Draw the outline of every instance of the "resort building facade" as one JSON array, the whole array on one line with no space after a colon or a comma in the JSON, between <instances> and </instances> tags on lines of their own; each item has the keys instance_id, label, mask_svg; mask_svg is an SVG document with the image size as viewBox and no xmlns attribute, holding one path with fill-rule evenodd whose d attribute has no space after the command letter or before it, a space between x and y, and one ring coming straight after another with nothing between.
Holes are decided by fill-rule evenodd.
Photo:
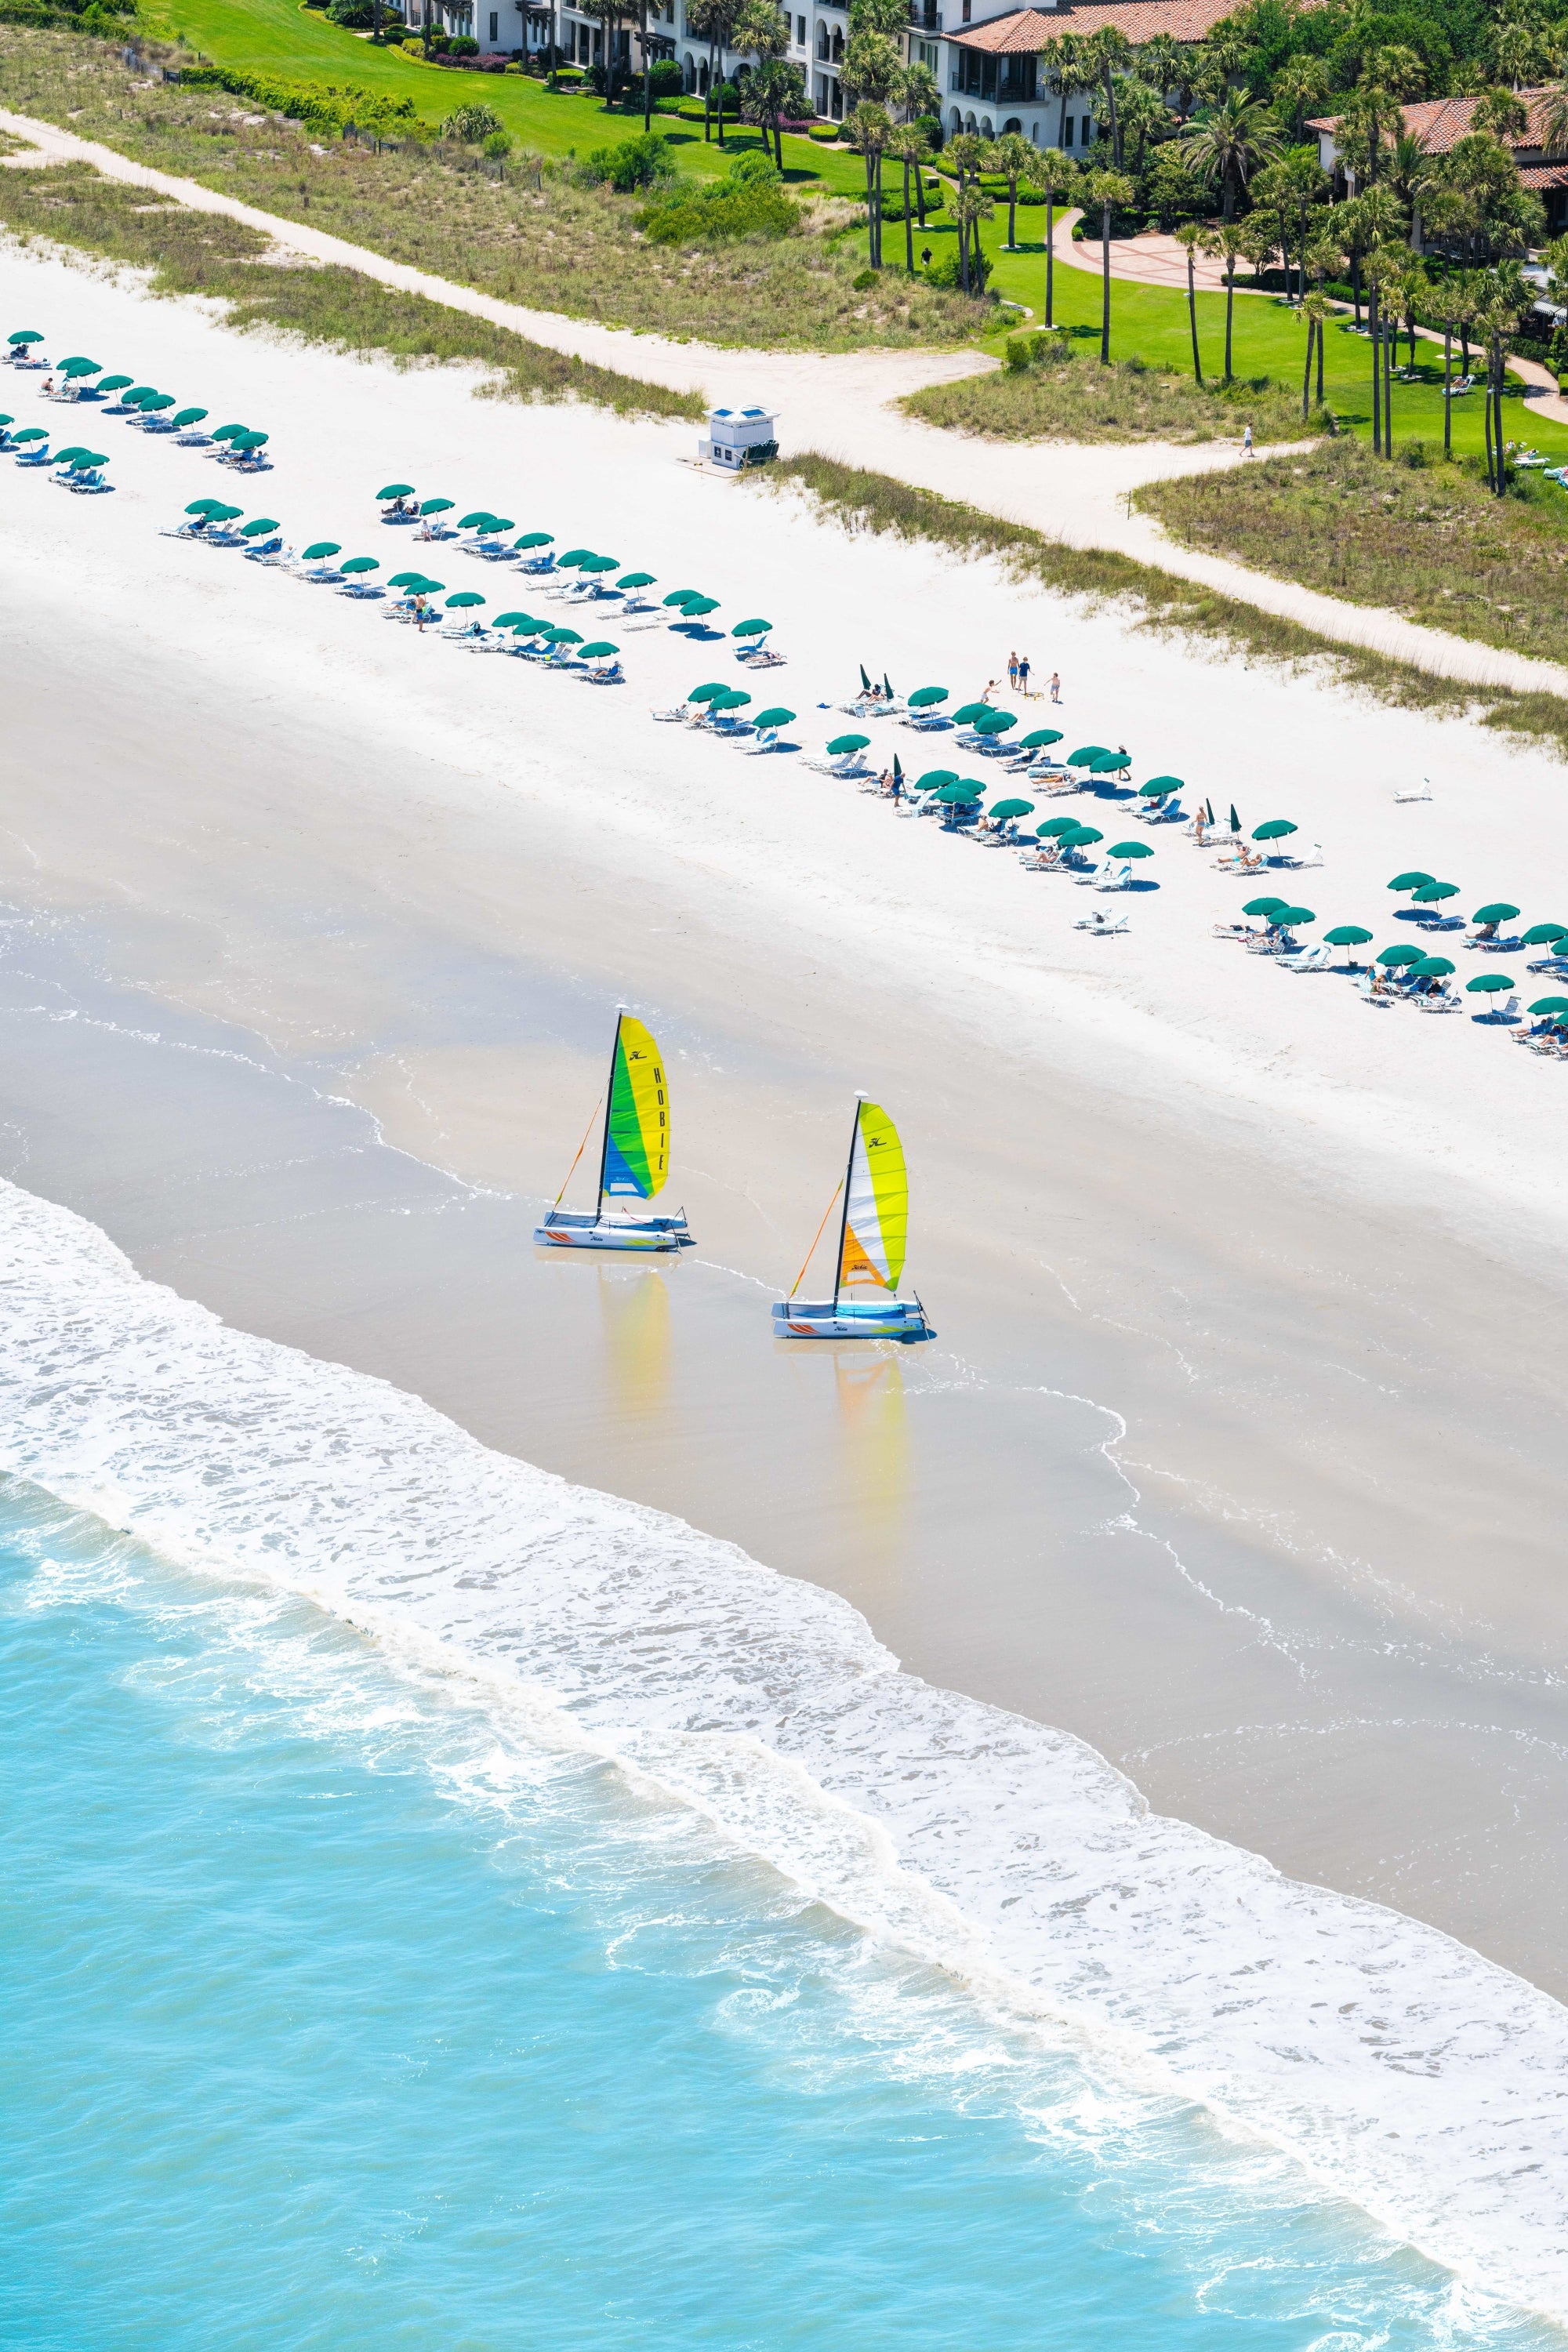
<instances>
[{"instance_id":1,"label":"resort building facade","mask_svg":"<svg viewBox=\"0 0 1568 2352\"><path fill-rule=\"evenodd\" d=\"M1502 137L1519 169L1521 184L1542 201L1550 235L1556 236L1568 225L1568 159L1558 143L1554 152L1549 110L1555 92L1534 87L1516 93L1527 114L1523 130ZM1405 104L1400 110L1403 132L1414 138L1426 155L1448 153L1472 129L1479 97L1468 96ZM1337 117L1314 120L1308 126L1318 137L1321 166L1353 194L1355 174L1344 166L1336 143ZM1420 226L1417 213L1415 243L1421 249Z\"/></svg>"}]
</instances>

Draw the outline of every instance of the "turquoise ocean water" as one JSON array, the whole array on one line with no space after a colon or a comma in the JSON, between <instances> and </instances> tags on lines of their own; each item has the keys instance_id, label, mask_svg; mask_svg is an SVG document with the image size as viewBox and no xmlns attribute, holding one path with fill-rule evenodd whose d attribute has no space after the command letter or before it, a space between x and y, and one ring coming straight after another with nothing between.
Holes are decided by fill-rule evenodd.
<instances>
[{"instance_id":1,"label":"turquoise ocean water","mask_svg":"<svg viewBox=\"0 0 1568 2352\"><path fill-rule=\"evenodd\" d=\"M300 1598L190 1575L22 1485L0 1483L0 1752L5 1847L0 1966L5 2085L0 2117L0 2342L37 2352L204 2352L222 2347L447 2352L700 2347L1100 2347L1562 2346L1553 2328L1471 2294L1255 2140L1225 2137L1197 2109L1117 2082L1064 2040L995 2010L813 1903L703 1820L598 1759L535 1743L462 1676L399 1661Z\"/></svg>"}]
</instances>

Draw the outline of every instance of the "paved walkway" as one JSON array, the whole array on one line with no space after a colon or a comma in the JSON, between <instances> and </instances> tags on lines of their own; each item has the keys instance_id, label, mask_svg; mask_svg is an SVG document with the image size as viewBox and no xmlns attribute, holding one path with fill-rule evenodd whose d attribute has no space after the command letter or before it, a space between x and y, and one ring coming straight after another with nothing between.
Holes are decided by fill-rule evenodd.
<instances>
[{"instance_id":1,"label":"paved walkway","mask_svg":"<svg viewBox=\"0 0 1568 2352\"><path fill-rule=\"evenodd\" d=\"M1307 627L1332 641L1366 647L1437 675L1479 685L1568 694L1568 669L1451 637L1384 611L1354 606L1178 545L1153 521L1131 511L1129 493L1147 481L1220 469L1243 461L1233 446L1013 444L942 430L904 415L889 404L913 389L987 371L997 363L976 352L826 354L733 351L673 341L531 310L428 275L325 233L143 165L52 125L0 110L0 128L33 142L34 153L0 159L11 168L46 161L86 161L108 176L262 230L283 250L351 268L389 286L507 327L537 343L673 389L696 389L713 404L763 404L779 415L784 446L885 474L1031 528L1071 546L1113 550ZM695 441L691 425L667 428Z\"/></svg>"}]
</instances>

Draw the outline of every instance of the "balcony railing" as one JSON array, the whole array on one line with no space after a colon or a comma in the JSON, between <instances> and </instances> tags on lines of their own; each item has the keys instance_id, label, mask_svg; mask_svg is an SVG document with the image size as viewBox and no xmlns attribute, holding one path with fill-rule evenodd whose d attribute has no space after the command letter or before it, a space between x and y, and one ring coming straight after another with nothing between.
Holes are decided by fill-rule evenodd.
<instances>
[{"instance_id":1,"label":"balcony railing","mask_svg":"<svg viewBox=\"0 0 1568 2352\"><path fill-rule=\"evenodd\" d=\"M910 0L909 16L911 27L928 34L939 33L942 30L941 10L937 0Z\"/></svg>"}]
</instances>

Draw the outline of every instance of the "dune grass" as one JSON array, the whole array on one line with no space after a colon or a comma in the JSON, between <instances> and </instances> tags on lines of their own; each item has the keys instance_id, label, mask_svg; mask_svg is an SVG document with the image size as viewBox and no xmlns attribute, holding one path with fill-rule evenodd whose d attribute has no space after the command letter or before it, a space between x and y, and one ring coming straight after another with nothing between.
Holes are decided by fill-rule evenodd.
<instances>
[{"instance_id":1,"label":"dune grass","mask_svg":"<svg viewBox=\"0 0 1568 2352\"><path fill-rule=\"evenodd\" d=\"M1396 707L1450 714L1551 745L1568 759L1568 699L1552 695L1467 686L1363 648L1342 646L1299 625L1111 551L1072 548L1024 527L885 477L811 454L783 461L749 479L772 492L791 487L804 491L849 530L935 543L964 557L995 556L1019 581L1080 598L1091 605L1116 604L1132 628L1186 637L1293 671L1311 668L1334 684Z\"/></svg>"},{"instance_id":2,"label":"dune grass","mask_svg":"<svg viewBox=\"0 0 1568 2352\"><path fill-rule=\"evenodd\" d=\"M211 297L227 304L226 323L239 329L274 328L342 350L382 352L396 361L464 362L494 369L498 395L526 401L578 397L621 412L700 417L706 407L697 394L667 390L529 342L513 332L416 296L403 294L350 269L268 261L269 239L242 223L172 205L149 208L144 190L105 179L89 166L74 164L0 171L0 225L20 238L42 238L105 260L150 269L155 292Z\"/></svg>"},{"instance_id":3,"label":"dune grass","mask_svg":"<svg viewBox=\"0 0 1568 2352\"><path fill-rule=\"evenodd\" d=\"M933 425L993 438L1063 441L1076 444L1158 441L1180 444L1240 440L1245 421L1251 420L1258 443L1300 439L1315 428L1301 422L1300 401L1285 395L1267 379L1235 384L1227 394L1198 387L1191 378L1131 358L1103 368L1085 340L1077 353L1068 341L1062 356L1022 370L1010 369L920 390L900 403L907 413Z\"/></svg>"},{"instance_id":4,"label":"dune grass","mask_svg":"<svg viewBox=\"0 0 1568 2352\"><path fill-rule=\"evenodd\" d=\"M476 151L410 139L384 148L312 138L215 89L139 84L110 44L79 37L0 26L0 105L56 122L142 161L465 286L523 305L618 326L735 346L836 350L962 343L986 321L983 306L952 294L889 278L868 289L856 285L857 261L813 233L710 247L655 247L638 233L641 200L577 184L570 170L546 161L495 177ZM489 96L489 80L444 76L442 87L453 101Z\"/></svg>"},{"instance_id":5,"label":"dune grass","mask_svg":"<svg viewBox=\"0 0 1568 2352\"><path fill-rule=\"evenodd\" d=\"M1346 440L1221 475L1150 485L1134 494L1138 505L1183 541L1359 604L1381 607L1468 639L1558 662L1568 662L1568 494L1525 473L1502 500L1490 494L1472 465L1433 461L1417 467L1379 461L1362 443Z\"/></svg>"}]
</instances>

